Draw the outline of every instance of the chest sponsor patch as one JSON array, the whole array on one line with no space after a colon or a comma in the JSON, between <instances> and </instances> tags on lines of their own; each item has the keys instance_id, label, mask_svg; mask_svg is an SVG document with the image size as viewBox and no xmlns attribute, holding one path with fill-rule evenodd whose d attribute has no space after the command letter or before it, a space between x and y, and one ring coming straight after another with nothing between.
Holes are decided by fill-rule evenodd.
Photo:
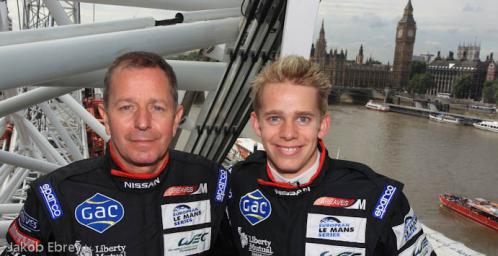
<instances>
[{"instance_id":1,"label":"chest sponsor patch","mask_svg":"<svg viewBox=\"0 0 498 256\"><path fill-rule=\"evenodd\" d=\"M411 239L418 233L422 230L421 224L419 222L412 208L410 208L410 210L407 215L405 215L403 223L399 225L392 228L397 239L397 248L398 250L402 247Z\"/></svg>"},{"instance_id":2,"label":"chest sponsor patch","mask_svg":"<svg viewBox=\"0 0 498 256\"><path fill-rule=\"evenodd\" d=\"M164 192L163 195L164 197L181 196L185 196L199 194L206 194L207 192L207 183L202 183L195 185L175 186L168 187Z\"/></svg>"},{"instance_id":3,"label":"chest sponsor patch","mask_svg":"<svg viewBox=\"0 0 498 256\"><path fill-rule=\"evenodd\" d=\"M255 225L267 219L271 214L272 208L270 202L262 193L259 189L251 192L241 197L239 204L240 212L247 220L251 225Z\"/></svg>"},{"instance_id":4,"label":"chest sponsor patch","mask_svg":"<svg viewBox=\"0 0 498 256\"><path fill-rule=\"evenodd\" d=\"M181 227L189 226L211 222L211 211L210 204L209 200L203 200L201 201L197 201L185 203L167 204L161 206L163 229L167 229Z\"/></svg>"},{"instance_id":5,"label":"chest sponsor patch","mask_svg":"<svg viewBox=\"0 0 498 256\"><path fill-rule=\"evenodd\" d=\"M308 256L366 256L365 248L338 246L322 244L310 243L306 243L306 250L305 255Z\"/></svg>"},{"instance_id":6,"label":"chest sponsor patch","mask_svg":"<svg viewBox=\"0 0 498 256\"><path fill-rule=\"evenodd\" d=\"M313 238L348 242L365 243L366 222L366 218L341 216L317 214L309 213L307 220L307 227L306 234L307 238Z\"/></svg>"},{"instance_id":7,"label":"chest sponsor patch","mask_svg":"<svg viewBox=\"0 0 498 256\"><path fill-rule=\"evenodd\" d=\"M272 242L268 240L262 239L259 238L253 235L245 234L247 233L243 232L241 227L238 227L238 231L240 239L241 244L241 248L250 252L251 255L266 256L270 256L274 254L272 247Z\"/></svg>"},{"instance_id":8,"label":"chest sponsor patch","mask_svg":"<svg viewBox=\"0 0 498 256\"><path fill-rule=\"evenodd\" d=\"M365 210L366 208L366 199L349 199L334 197L319 197L314 201L314 205L318 206L322 206L338 208L354 209Z\"/></svg>"},{"instance_id":9,"label":"chest sponsor patch","mask_svg":"<svg viewBox=\"0 0 498 256\"><path fill-rule=\"evenodd\" d=\"M18 218L18 222L21 227L27 231L35 232L39 231L39 225L38 220L27 214L24 208L22 208L19 214Z\"/></svg>"},{"instance_id":10,"label":"chest sponsor patch","mask_svg":"<svg viewBox=\"0 0 498 256\"><path fill-rule=\"evenodd\" d=\"M99 256L127 256L126 245L111 245L107 244L91 245L90 246L85 244L80 240L76 240L72 246L74 247L69 247L69 252L74 252L78 256L94 256L92 255Z\"/></svg>"},{"instance_id":11,"label":"chest sponsor patch","mask_svg":"<svg viewBox=\"0 0 498 256\"><path fill-rule=\"evenodd\" d=\"M123 205L118 201L99 193L94 194L94 195L78 205L75 210L75 217L78 222L82 225L91 229L99 233L103 233L104 232L121 221L125 213Z\"/></svg>"},{"instance_id":12,"label":"chest sponsor patch","mask_svg":"<svg viewBox=\"0 0 498 256\"><path fill-rule=\"evenodd\" d=\"M182 232L167 234L163 235L164 243L164 255L188 255L197 254L209 250L210 246L211 238L211 228L203 228L205 229L200 229Z\"/></svg>"},{"instance_id":13,"label":"chest sponsor patch","mask_svg":"<svg viewBox=\"0 0 498 256\"><path fill-rule=\"evenodd\" d=\"M53 188L50 183L44 183L39 186L39 190L43 198L44 203L48 210L52 219L54 220L62 216L63 214L62 208L56 195Z\"/></svg>"},{"instance_id":14,"label":"chest sponsor patch","mask_svg":"<svg viewBox=\"0 0 498 256\"><path fill-rule=\"evenodd\" d=\"M390 185L386 185L381 195L378 200L376 205L374 208L372 215L376 218L382 220L386 211L387 211L388 207L394 196L396 192L397 188L394 186Z\"/></svg>"},{"instance_id":15,"label":"chest sponsor patch","mask_svg":"<svg viewBox=\"0 0 498 256\"><path fill-rule=\"evenodd\" d=\"M217 180L216 190L215 201L220 203L224 201L227 186L228 176L228 172L225 170L221 168L219 169L218 182Z\"/></svg>"}]
</instances>

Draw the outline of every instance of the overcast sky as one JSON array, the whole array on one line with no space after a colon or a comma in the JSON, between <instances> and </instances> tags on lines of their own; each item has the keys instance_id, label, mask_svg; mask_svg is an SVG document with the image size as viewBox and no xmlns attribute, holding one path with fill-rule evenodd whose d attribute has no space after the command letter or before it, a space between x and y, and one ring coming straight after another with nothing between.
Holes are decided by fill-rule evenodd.
<instances>
[{"instance_id":1,"label":"overcast sky","mask_svg":"<svg viewBox=\"0 0 498 256\"><path fill-rule=\"evenodd\" d=\"M448 56L448 51L455 51L459 43L470 42L476 42L481 44L481 59L485 59L488 54L493 51L498 56L498 0L412 0L414 11L414 17L417 23L417 30L414 54L417 55L429 52L435 55L439 50L444 56ZM325 24L326 36L329 49L348 49L348 59L354 59L361 44L363 44L366 58L372 57L385 63L393 61L395 31L397 23L401 17L408 0L321 0L320 7L315 28L315 41L323 18ZM115 6L96 5L95 21L99 21L148 16L152 16L158 19L172 18L176 12L141 8L131 8ZM83 23L89 23L93 21L92 4L82 4L82 10L81 14ZM10 0L8 2L11 14L15 19L16 1Z\"/></svg>"},{"instance_id":2,"label":"overcast sky","mask_svg":"<svg viewBox=\"0 0 498 256\"><path fill-rule=\"evenodd\" d=\"M485 59L490 52L494 52L495 60L498 59L498 21L498 0L412 0L414 11L414 17L417 24L417 30L414 54L417 55L429 52L435 54L439 51L446 57L449 51L456 51L459 43L470 42L476 42L481 44L481 59ZM348 49L348 59L354 59L361 44L363 44L366 57L370 56L385 63L393 61L395 31L397 24L401 17L408 0L322 0L320 4L319 16L317 20L318 24L315 29L315 41L317 37L322 19L324 19L327 44L329 49L341 48Z\"/></svg>"}]
</instances>

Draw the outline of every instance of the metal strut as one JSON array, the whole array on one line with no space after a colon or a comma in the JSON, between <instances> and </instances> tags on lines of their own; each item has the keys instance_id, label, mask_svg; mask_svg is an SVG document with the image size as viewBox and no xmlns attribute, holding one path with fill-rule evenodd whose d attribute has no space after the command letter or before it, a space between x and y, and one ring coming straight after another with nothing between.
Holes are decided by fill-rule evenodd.
<instances>
[{"instance_id":1,"label":"metal strut","mask_svg":"<svg viewBox=\"0 0 498 256\"><path fill-rule=\"evenodd\" d=\"M264 1L251 1L246 8L243 30L239 35L234 49L230 57L230 62L217 91L209 95L205 104L211 107L203 108L196 122L196 130L192 132L184 150L201 155L217 162L222 163L228 152L247 122L252 109L249 95L251 82L255 76L270 59L274 59L280 48L285 14L286 1L282 0L278 1L262 0Z\"/></svg>"}]
</instances>

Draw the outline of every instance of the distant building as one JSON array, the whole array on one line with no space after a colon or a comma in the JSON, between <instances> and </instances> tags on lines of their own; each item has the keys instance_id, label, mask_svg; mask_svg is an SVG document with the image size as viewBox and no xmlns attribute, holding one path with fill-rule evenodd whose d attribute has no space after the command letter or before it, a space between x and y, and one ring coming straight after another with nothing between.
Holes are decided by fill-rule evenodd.
<instances>
[{"instance_id":1,"label":"distant building","mask_svg":"<svg viewBox=\"0 0 498 256\"><path fill-rule=\"evenodd\" d=\"M454 53L450 51L448 57L442 58L439 51L435 60L428 65L427 72L433 76L435 84L434 88L428 90L427 94L434 95L445 93L452 94L454 85L458 77L468 75L472 78L472 85L470 89L466 94L466 98L478 100L481 98L483 84L485 80L490 61L488 60L483 62L479 60L479 52L480 48L475 45L468 48L460 47L458 49L458 58L454 59ZM464 49L472 49L469 51Z\"/></svg>"},{"instance_id":2,"label":"distant building","mask_svg":"<svg viewBox=\"0 0 498 256\"><path fill-rule=\"evenodd\" d=\"M322 23L320 33L315 45L312 46L311 55L311 59L320 65L321 70L329 76L331 84L334 86L355 87L365 87L382 89L386 87L390 86L390 65L383 65L370 59L364 63L364 50L363 45L361 45L357 55L355 61L347 60L347 51L342 50L338 51L337 49L327 52L327 44L325 38L324 24Z\"/></svg>"},{"instance_id":3,"label":"distant building","mask_svg":"<svg viewBox=\"0 0 498 256\"><path fill-rule=\"evenodd\" d=\"M331 84L336 86L353 87L365 87L381 89L388 87L395 87L406 86L411 70L411 64L416 31L416 24L413 15L413 8L410 0L409 0L404 10L404 14L398 24L396 35L396 44L394 56L394 66L389 64L385 65L370 58L365 61L364 50L364 46L361 45L354 61L352 60L347 60L347 51L337 49L328 51L323 20L317 41L312 47L311 54L311 59L320 65L321 69L330 77Z\"/></svg>"}]
</instances>

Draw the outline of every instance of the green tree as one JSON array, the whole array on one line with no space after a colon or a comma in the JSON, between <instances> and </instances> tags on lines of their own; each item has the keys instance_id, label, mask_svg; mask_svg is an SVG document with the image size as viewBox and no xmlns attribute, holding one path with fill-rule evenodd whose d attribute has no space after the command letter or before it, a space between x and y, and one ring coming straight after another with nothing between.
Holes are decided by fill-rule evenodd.
<instances>
[{"instance_id":1,"label":"green tree","mask_svg":"<svg viewBox=\"0 0 498 256\"><path fill-rule=\"evenodd\" d=\"M415 75L420 74L425 74L426 72L427 66L425 62L417 61L413 61L411 64L411 68L410 79L414 77Z\"/></svg>"},{"instance_id":2,"label":"green tree","mask_svg":"<svg viewBox=\"0 0 498 256\"><path fill-rule=\"evenodd\" d=\"M484 103L494 103L492 104L498 103L498 81L486 81L483 86L482 97Z\"/></svg>"},{"instance_id":3,"label":"green tree","mask_svg":"<svg viewBox=\"0 0 498 256\"><path fill-rule=\"evenodd\" d=\"M421 74L417 74L412 77L409 82L407 90L411 93L424 94L426 93L426 91L434 86L434 82L431 74L427 73L423 73Z\"/></svg>"},{"instance_id":4,"label":"green tree","mask_svg":"<svg viewBox=\"0 0 498 256\"><path fill-rule=\"evenodd\" d=\"M472 77L469 75L462 75L458 77L457 77L454 83L453 88L453 94L455 98L461 98L459 99L465 98L469 96L473 81L472 82Z\"/></svg>"}]
</instances>

